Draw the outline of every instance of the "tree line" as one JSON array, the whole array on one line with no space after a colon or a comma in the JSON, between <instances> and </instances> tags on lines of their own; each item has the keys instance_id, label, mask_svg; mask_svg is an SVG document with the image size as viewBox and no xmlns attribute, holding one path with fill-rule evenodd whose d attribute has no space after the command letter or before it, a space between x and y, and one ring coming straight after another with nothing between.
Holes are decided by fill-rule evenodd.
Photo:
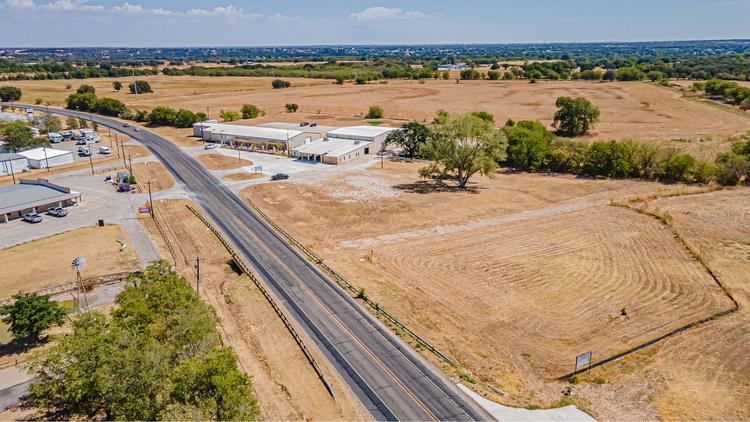
<instances>
[{"instance_id":1,"label":"tree line","mask_svg":"<svg viewBox=\"0 0 750 422\"><path fill-rule=\"evenodd\" d=\"M26 365L32 378L29 388L29 401L38 408L55 412L61 419L102 417L107 420L258 420L259 414L256 398L252 394L250 377L238 369L236 356L232 348L222 344L221 335L216 328L219 321L213 308L201 301L184 279L163 260L153 262L140 273L129 277L127 286L117 297L109 318L99 312L89 311L78 314L72 321L72 332L55 336L53 346L35 352ZM49 324L61 322L55 306L49 306L45 313L54 313L44 320ZM45 310L37 304L36 313Z\"/></svg>"},{"instance_id":2,"label":"tree line","mask_svg":"<svg viewBox=\"0 0 750 422\"><path fill-rule=\"evenodd\" d=\"M420 170L420 177L442 180L451 178L457 180L460 188L465 188L470 177L477 173L493 177L496 167L501 166L523 171L567 173L591 177L633 178L671 182L718 183L731 186L750 181L750 131L743 137L746 141L733 144L730 151L717 154L714 160L698 160L676 148L667 148L654 143L641 143L630 140L585 142L573 140L563 136L577 136L583 134L598 121L598 110L584 99L562 97L557 100L558 111L555 115L555 132L549 130L539 121L507 121L502 128L496 129L493 116L485 112L475 112L454 117L439 109L431 129L417 122L405 123L400 130L389 134L386 143L400 145L404 156L417 157L432 161L430 165Z\"/></svg>"}]
</instances>

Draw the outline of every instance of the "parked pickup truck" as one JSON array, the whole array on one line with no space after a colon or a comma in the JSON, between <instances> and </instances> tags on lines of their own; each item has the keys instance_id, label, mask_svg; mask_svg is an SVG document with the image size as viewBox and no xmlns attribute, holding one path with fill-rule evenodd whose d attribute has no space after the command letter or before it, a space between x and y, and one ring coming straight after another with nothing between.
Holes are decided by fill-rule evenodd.
<instances>
[{"instance_id":1,"label":"parked pickup truck","mask_svg":"<svg viewBox=\"0 0 750 422\"><path fill-rule=\"evenodd\" d=\"M68 211L65 209L61 207L52 207L47 210L47 211L50 215L58 217L63 217L67 215L68 215Z\"/></svg>"},{"instance_id":2,"label":"parked pickup truck","mask_svg":"<svg viewBox=\"0 0 750 422\"><path fill-rule=\"evenodd\" d=\"M287 174L279 173L271 176L271 180L281 180L288 179L289 177L289 175Z\"/></svg>"},{"instance_id":3,"label":"parked pickup truck","mask_svg":"<svg viewBox=\"0 0 750 422\"><path fill-rule=\"evenodd\" d=\"M42 217L38 214L36 213L28 213L23 215L23 220L33 223L38 223L42 221Z\"/></svg>"}]
</instances>

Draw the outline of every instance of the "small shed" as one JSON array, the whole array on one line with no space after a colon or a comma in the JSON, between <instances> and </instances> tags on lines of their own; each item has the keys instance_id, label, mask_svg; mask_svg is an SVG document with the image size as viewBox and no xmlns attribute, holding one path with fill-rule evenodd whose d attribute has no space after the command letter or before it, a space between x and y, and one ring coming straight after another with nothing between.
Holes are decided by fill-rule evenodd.
<instances>
[{"instance_id":1,"label":"small shed","mask_svg":"<svg viewBox=\"0 0 750 422\"><path fill-rule=\"evenodd\" d=\"M39 169L43 168L60 166L61 165L71 164L74 162L73 153L69 151L44 147L40 147L31 150L18 152L18 154L26 157L31 168Z\"/></svg>"},{"instance_id":2,"label":"small shed","mask_svg":"<svg viewBox=\"0 0 750 422\"><path fill-rule=\"evenodd\" d=\"M12 153L0 153L0 176L15 174L19 174L29 170L29 166L28 159L23 155Z\"/></svg>"}]
</instances>

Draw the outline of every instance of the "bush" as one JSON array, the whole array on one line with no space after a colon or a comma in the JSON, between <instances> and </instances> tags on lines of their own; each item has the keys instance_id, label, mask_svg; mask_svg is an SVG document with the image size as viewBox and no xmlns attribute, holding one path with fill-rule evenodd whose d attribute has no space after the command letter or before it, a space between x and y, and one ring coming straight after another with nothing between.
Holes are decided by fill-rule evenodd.
<instances>
[{"instance_id":1,"label":"bush","mask_svg":"<svg viewBox=\"0 0 750 422\"><path fill-rule=\"evenodd\" d=\"M298 105L295 103L286 103L285 106L285 110L286 108L287 112L296 112L298 109Z\"/></svg>"},{"instance_id":2,"label":"bush","mask_svg":"<svg viewBox=\"0 0 750 422\"><path fill-rule=\"evenodd\" d=\"M79 94L86 94L88 93L95 94L95 89L93 86L85 84L81 84L77 90L78 95Z\"/></svg>"},{"instance_id":3,"label":"bush","mask_svg":"<svg viewBox=\"0 0 750 422\"><path fill-rule=\"evenodd\" d=\"M367 118L372 119L383 118L384 116L384 111L381 107L377 105L369 106L369 110L366 116Z\"/></svg>"},{"instance_id":4,"label":"bush","mask_svg":"<svg viewBox=\"0 0 750 422\"><path fill-rule=\"evenodd\" d=\"M72 88L72 84L66 84L65 88L67 89L71 89Z\"/></svg>"},{"instance_id":5,"label":"bush","mask_svg":"<svg viewBox=\"0 0 750 422\"><path fill-rule=\"evenodd\" d=\"M193 124L201 121L200 119L196 114L189 110L184 109L180 109L176 114L174 121L175 127L180 128L187 128L192 127Z\"/></svg>"},{"instance_id":6,"label":"bush","mask_svg":"<svg viewBox=\"0 0 750 422\"><path fill-rule=\"evenodd\" d=\"M461 79L470 80L476 80L481 79L481 73L474 69L465 69L467 70L462 70L460 73L460 77Z\"/></svg>"},{"instance_id":7,"label":"bush","mask_svg":"<svg viewBox=\"0 0 750 422\"><path fill-rule=\"evenodd\" d=\"M22 91L18 88L10 86L4 86L0 88L0 100L4 102L12 102L19 101L22 96Z\"/></svg>"},{"instance_id":8,"label":"bush","mask_svg":"<svg viewBox=\"0 0 750 422\"><path fill-rule=\"evenodd\" d=\"M137 90L138 94L151 93L153 92L152 88L151 88L149 83L145 81L136 81L135 85L131 83L130 85L129 83L129 90L132 95L133 93L134 95L136 86L137 86Z\"/></svg>"},{"instance_id":9,"label":"bush","mask_svg":"<svg viewBox=\"0 0 750 422\"><path fill-rule=\"evenodd\" d=\"M44 99L38 98L36 99L35 100L35 104L37 105L42 104L43 100Z\"/></svg>"},{"instance_id":10,"label":"bush","mask_svg":"<svg viewBox=\"0 0 750 422\"><path fill-rule=\"evenodd\" d=\"M531 404L530 404L526 406L526 409L531 410L536 410L541 409L541 407L537 405Z\"/></svg>"},{"instance_id":11,"label":"bush","mask_svg":"<svg viewBox=\"0 0 750 422\"><path fill-rule=\"evenodd\" d=\"M281 89L291 87L291 83L290 82L279 79L274 79L272 82L272 87L275 89Z\"/></svg>"},{"instance_id":12,"label":"bush","mask_svg":"<svg viewBox=\"0 0 750 422\"><path fill-rule=\"evenodd\" d=\"M77 94L72 94L66 99L67 107L68 109L84 111L88 111L95 112L98 99L95 94L91 93L80 94L76 93Z\"/></svg>"},{"instance_id":13,"label":"bush","mask_svg":"<svg viewBox=\"0 0 750 422\"><path fill-rule=\"evenodd\" d=\"M605 384L607 380L601 377L596 377L594 380L595 383L598 384Z\"/></svg>"},{"instance_id":14,"label":"bush","mask_svg":"<svg viewBox=\"0 0 750 422\"><path fill-rule=\"evenodd\" d=\"M149 121L149 112L144 110L136 110L136 113L133 119L137 122L145 122Z\"/></svg>"},{"instance_id":15,"label":"bush","mask_svg":"<svg viewBox=\"0 0 750 422\"><path fill-rule=\"evenodd\" d=\"M478 112L471 112L471 114L483 120L494 123L494 116L484 111L480 111Z\"/></svg>"},{"instance_id":16,"label":"bush","mask_svg":"<svg viewBox=\"0 0 750 422\"><path fill-rule=\"evenodd\" d=\"M100 98L96 103L95 107L97 112L104 115L116 117L123 114L127 114L128 110L124 103L118 100L109 98Z\"/></svg>"},{"instance_id":17,"label":"bush","mask_svg":"<svg viewBox=\"0 0 750 422\"><path fill-rule=\"evenodd\" d=\"M450 75L449 71L443 71L442 74L442 79L446 80L450 79Z\"/></svg>"},{"instance_id":18,"label":"bush","mask_svg":"<svg viewBox=\"0 0 750 422\"><path fill-rule=\"evenodd\" d=\"M490 80L496 80L500 79L501 73L497 71L491 71L493 70L489 71L487 75Z\"/></svg>"},{"instance_id":19,"label":"bush","mask_svg":"<svg viewBox=\"0 0 750 422\"><path fill-rule=\"evenodd\" d=\"M168 107L162 106L158 106L151 111L148 116L148 120L151 124L158 125L173 125L174 123L176 113L174 109Z\"/></svg>"},{"instance_id":20,"label":"bush","mask_svg":"<svg viewBox=\"0 0 750 422\"><path fill-rule=\"evenodd\" d=\"M337 75L336 78L336 83L341 85L344 84L345 80L345 77L342 75Z\"/></svg>"},{"instance_id":21,"label":"bush","mask_svg":"<svg viewBox=\"0 0 750 422\"><path fill-rule=\"evenodd\" d=\"M224 109L220 110L220 116L224 122L229 122L239 120L241 116L239 112L233 111L226 111L225 113Z\"/></svg>"},{"instance_id":22,"label":"bush","mask_svg":"<svg viewBox=\"0 0 750 422\"><path fill-rule=\"evenodd\" d=\"M260 115L262 111L257 107L253 105L249 104L244 104L241 110L242 116L243 119L247 119L256 118Z\"/></svg>"},{"instance_id":23,"label":"bush","mask_svg":"<svg viewBox=\"0 0 750 422\"><path fill-rule=\"evenodd\" d=\"M363 77L357 77L355 80L357 85L358 84L366 84L368 80Z\"/></svg>"},{"instance_id":24,"label":"bush","mask_svg":"<svg viewBox=\"0 0 750 422\"><path fill-rule=\"evenodd\" d=\"M3 305L0 309L0 315L8 315L2 321L10 326L10 331L16 339L20 339L28 337L35 341L39 338L39 335L53 325L62 326L64 322L65 311L59 307L56 301L50 301L50 295L43 295L39 296L35 293L26 294L20 293L12 296L15 301L12 305Z\"/></svg>"},{"instance_id":25,"label":"bush","mask_svg":"<svg viewBox=\"0 0 750 422\"><path fill-rule=\"evenodd\" d=\"M568 381L572 384L576 384L580 383L581 380L579 375L577 374L575 374L568 378Z\"/></svg>"},{"instance_id":26,"label":"bush","mask_svg":"<svg viewBox=\"0 0 750 422\"><path fill-rule=\"evenodd\" d=\"M505 72L503 75L503 79L506 80L512 80L516 77L515 76L512 72Z\"/></svg>"}]
</instances>

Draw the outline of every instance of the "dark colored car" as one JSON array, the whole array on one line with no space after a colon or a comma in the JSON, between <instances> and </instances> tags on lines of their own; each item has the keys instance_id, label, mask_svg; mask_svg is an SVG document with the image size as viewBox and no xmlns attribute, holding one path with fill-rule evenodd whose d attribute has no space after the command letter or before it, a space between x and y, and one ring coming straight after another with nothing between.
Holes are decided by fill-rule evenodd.
<instances>
[{"instance_id":1,"label":"dark colored car","mask_svg":"<svg viewBox=\"0 0 750 422\"><path fill-rule=\"evenodd\" d=\"M309 124L309 122L302 122L300 125L301 127L308 126Z\"/></svg>"},{"instance_id":2,"label":"dark colored car","mask_svg":"<svg viewBox=\"0 0 750 422\"><path fill-rule=\"evenodd\" d=\"M49 214L55 216L59 217L63 217L67 215L68 211L60 207L52 207L47 210Z\"/></svg>"},{"instance_id":3,"label":"dark colored car","mask_svg":"<svg viewBox=\"0 0 750 422\"><path fill-rule=\"evenodd\" d=\"M316 127L317 125L317 123L312 123L311 122L310 127Z\"/></svg>"},{"instance_id":4,"label":"dark colored car","mask_svg":"<svg viewBox=\"0 0 750 422\"><path fill-rule=\"evenodd\" d=\"M272 175L271 180L279 180L288 179L289 177L289 175L288 174L278 173L279 174Z\"/></svg>"},{"instance_id":5,"label":"dark colored car","mask_svg":"<svg viewBox=\"0 0 750 422\"><path fill-rule=\"evenodd\" d=\"M42 217L38 214L36 213L28 213L23 215L23 220L33 223L38 223L42 221Z\"/></svg>"}]
</instances>

